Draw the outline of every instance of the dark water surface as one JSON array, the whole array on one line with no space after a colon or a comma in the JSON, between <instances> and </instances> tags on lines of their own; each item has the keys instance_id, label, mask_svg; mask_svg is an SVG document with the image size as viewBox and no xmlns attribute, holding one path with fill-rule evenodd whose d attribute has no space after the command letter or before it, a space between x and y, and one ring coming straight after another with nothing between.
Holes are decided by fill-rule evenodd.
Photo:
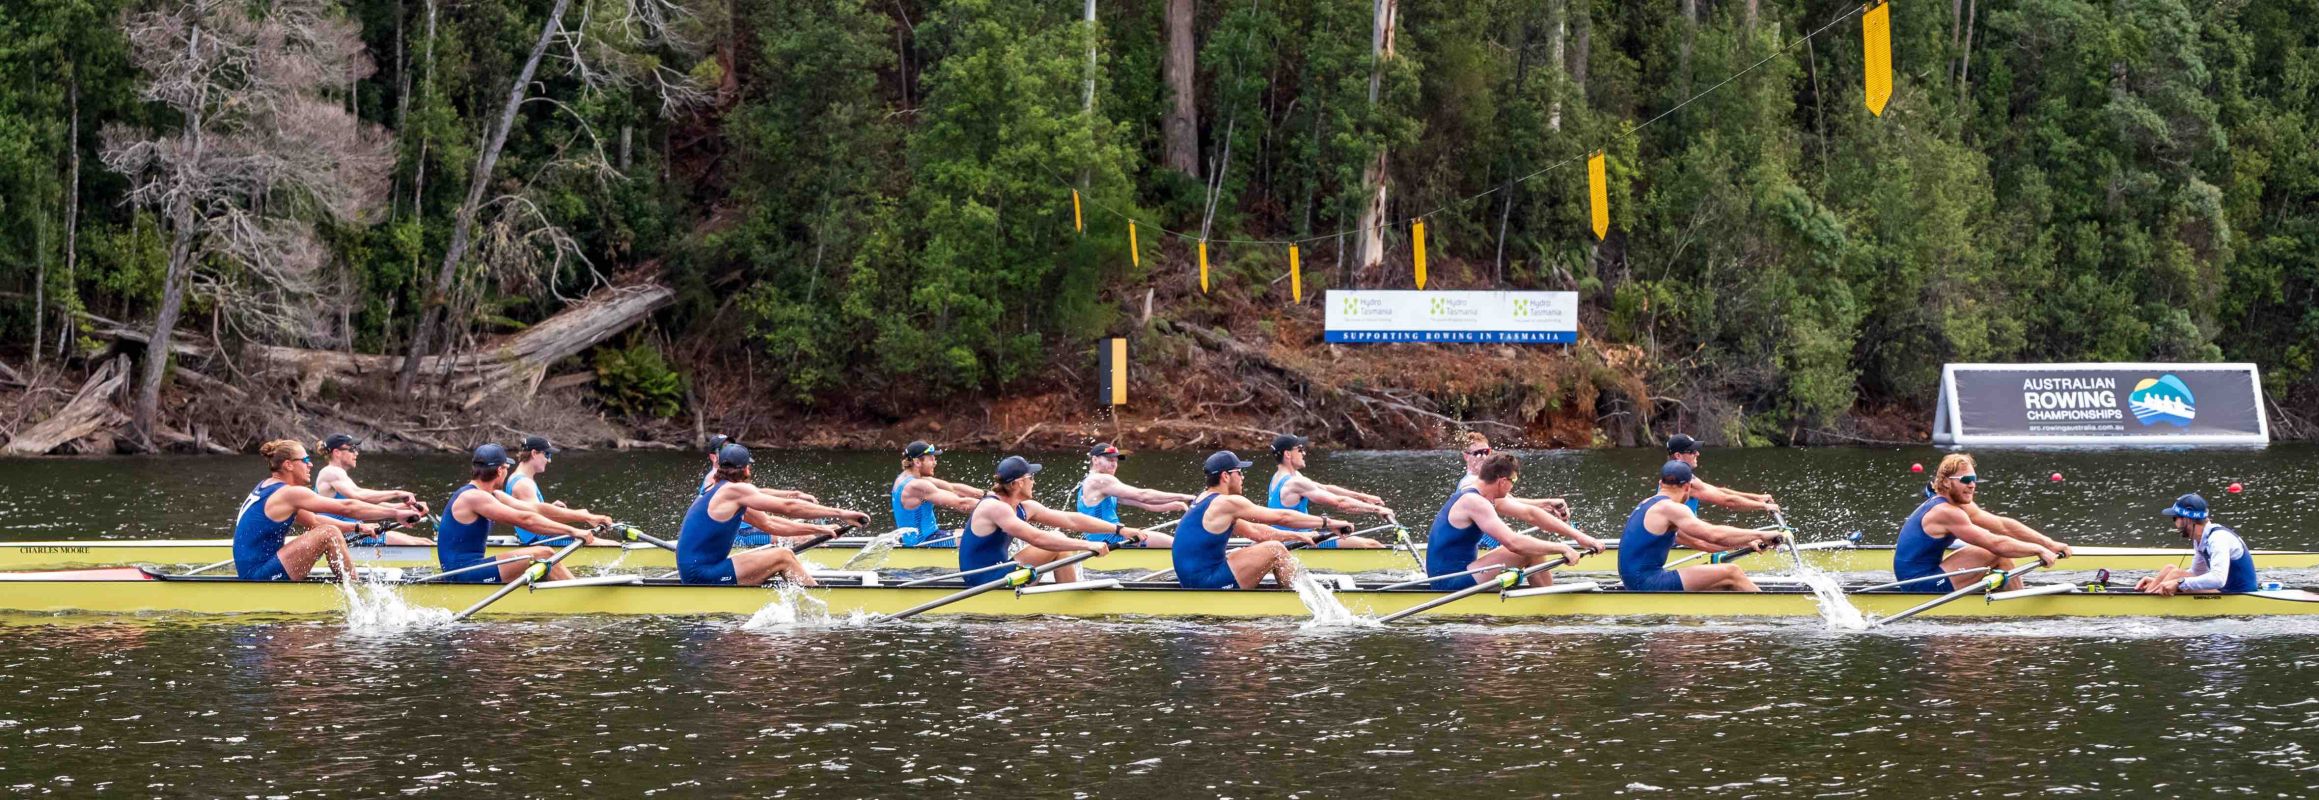
<instances>
[{"instance_id":1,"label":"dark water surface","mask_svg":"<svg viewBox=\"0 0 2319 800\"><path fill-rule=\"evenodd\" d=\"M1408 629L1305 629L1296 623L944 621L869 628L593 618L368 631L332 622L125 621L93 624L22 618L0 628L0 787L13 794L168 796L1030 796L1177 797L1520 796L1915 797L2080 795L2309 797L2319 791L2319 623L2275 620L1923 622L1871 634L1830 632L1815 622L1508 626L1431 623ZM2319 447L2279 446L2256 452L2012 451L1983 456L1984 502L2069 540L2106 544L2172 544L2155 510L2180 491L2202 489L2257 548L2319 548ZM235 505L264 468L247 458L0 461L0 539L222 537ZM1701 474L1731 487L1774 491L1809 539L1859 528L1881 543L1916 500L1909 462L1935 463L1939 450L1709 451ZM706 462L683 454L570 454L555 461L548 493L646 527L672 530ZM1521 491L1571 496L1586 529L1603 536L1648 489L1656 453L1533 453ZM1344 453L1317 458L1312 475L1383 495L1411 521L1430 515L1459 471L1447 453ZM879 513L893 464L885 454L767 453L760 478ZM364 485L447 495L463 458L376 456L355 472ZM1130 482L1190 490L1197 454L1144 454L1123 472ZM1040 496L1057 501L1082 468L1080 458L1051 455ZM945 475L986 474L994 453L946 458Z\"/></svg>"}]
</instances>

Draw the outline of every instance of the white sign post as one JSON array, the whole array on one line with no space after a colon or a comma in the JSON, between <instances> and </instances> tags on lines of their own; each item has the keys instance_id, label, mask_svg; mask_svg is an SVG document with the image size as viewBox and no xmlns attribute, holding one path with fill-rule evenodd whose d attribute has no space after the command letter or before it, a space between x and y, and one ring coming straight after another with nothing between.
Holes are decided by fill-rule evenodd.
<instances>
[{"instance_id":1,"label":"white sign post","mask_svg":"<svg viewBox=\"0 0 2319 800\"><path fill-rule=\"evenodd\" d=\"M1577 292L1357 290L1331 290L1326 293L1326 341L1333 343L1450 343L1569 344L1577 341Z\"/></svg>"}]
</instances>

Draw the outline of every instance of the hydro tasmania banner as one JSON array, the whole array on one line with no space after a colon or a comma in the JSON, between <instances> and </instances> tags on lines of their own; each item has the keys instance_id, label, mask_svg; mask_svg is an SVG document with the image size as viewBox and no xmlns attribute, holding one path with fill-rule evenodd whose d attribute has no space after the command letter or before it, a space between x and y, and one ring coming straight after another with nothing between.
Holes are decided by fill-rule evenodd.
<instances>
[{"instance_id":1,"label":"hydro tasmania banner","mask_svg":"<svg viewBox=\"0 0 2319 800\"><path fill-rule=\"evenodd\" d=\"M1959 445L2038 444L2267 445L2267 419L2257 367L2247 363L2175 364L2149 363L2083 363L2079 364L1950 364L1945 366L1934 426L1934 443Z\"/></svg>"},{"instance_id":2,"label":"hydro tasmania banner","mask_svg":"<svg viewBox=\"0 0 2319 800\"><path fill-rule=\"evenodd\" d=\"M1576 292L1355 290L1329 290L1324 299L1326 314L1326 341L1333 343L1469 343L1574 344L1578 321Z\"/></svg>"}]
</instances>

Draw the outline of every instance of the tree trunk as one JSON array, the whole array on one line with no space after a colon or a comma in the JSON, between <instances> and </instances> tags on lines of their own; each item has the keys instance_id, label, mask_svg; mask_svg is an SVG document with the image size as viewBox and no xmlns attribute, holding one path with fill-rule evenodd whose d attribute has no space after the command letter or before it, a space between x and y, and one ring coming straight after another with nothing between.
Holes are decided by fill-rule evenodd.
<instances>
[{"instance_id":1,"label":"tree trunk","mask_svg":"<svg viewBox=\"0 0 2319 800\"><path fill-rule=\"evenodd\" d=\"M410 346L396 383L397 393L408 396L415 382L420 358L428 352L432 330L440 325L457 270L471 242L472 227L498 158L546 49L557 33L571 0L556 0L524 65L510 87L506 102L483 150L479 153L466 196L455 216L450 242L430 293L414 330Z\"/></svg>"},{"instance_id":2,"label":"tree trunk","mask_svg":"<svg viewBox=\"0 0 2319 800\"><path fill-rule=\"evenodd\" d=\"M1680 0L1680 10L1684 23L1679 48L1678 72L1688 86L1691 59L1698 21L1698 0Z\"/></svg>"},{"instance_id":3,"label":"tree trunk","mask_svg":"<svg viewBox=\"0 0 2319 800\"><path fill-rule=\"evenodd\" d=\"M133 411L133 444L141 450L152 451L152 434L156 426L159 390L170 355L170 340L183 305L186 274L190 269L195 231L195 224L189 203L181 200L170 215L176 228L166 271L162 301L152 332L148 337L148 346L138 385L138 393Z\"/></svg>"},{"instance_id":4,"label":"tree trunk","mask_svg":"<svg viewBox=\"0 0 2319 800\"><path fill-rule=\"evenodd\" d=\"M1969 75L1970 59L1977 9L1977 0L1968 0L1958 77L1960 105L1964 103L1969 94Z\"/></svg>"},{"instance_id":5,"label":"tree trunk","mask_svg":"<svg viewBox=\"0 0 2319 800\"><path fill-rule=\"evenodd\" d=\"M1196 62L1193 31L1196 10L1194 0L1166 0L1167 50L1164 61L1164 77L1172 97L1172 106L1164 125L1164 164L1169 168L1197 178L1200 174L1198 147L1198 122L1195 83Z\"/></svg>"},{"instance_id":6,"label":"tree trunk","mask_svg":"<svg viewBox=\"0 0 2319 800\"><path fill-rule=\"evenodd\" d=\"M1388 153L1381 147L1364 170L1363 184L1367 194L1359 219L1356 243L1358 250L1354 264L1356 270L1374 267L1382 263L1384 247L1382 232L1388 196ZM1370 78L1368 97L1372 110L1380 101L1381 82L1386 63L1393 57L1398 0L1374 0L1372 51L1374 64Z\"/></svg>"},{"instance_id":7,"label":"tree trunk","mask_svg":"<svg viewBox=\"0 0 2319 800\"><path fill-rule=\"evenodd\" d=\"M1591 46L1591 17L1582 2L1578 10L1573 45L1571 49L1569 62L1566 68L1579 98L1584 100L1586 94Z\"/></svg>"},{"instance_id":8,"label":"tree trunk","mask_svg":"<svg viewBox=\"0 0 2319 800\"><path fill-rule=\"evenodd\" d=\"M65 288L77 295L77 232L79 212L81 159L79 148L79 126L78 99L79 79L76 61L68 64L68 106L69 114L67 150L68 191L66 205L65 234ZM60 361L64 356L65 344L75 323L70 312L60 315L60 336L57 351ZM34 344L35 354L40 349L41 343L36 340Z\"/></svg>"},{"instance_id":9,"label":"tree trunk","mask_svg":"<svg viewBox=\"0 0 2319 800\"><path fill-rule=\"evenodd\" d=\"M1098 73L1098 56L1096 44L1098 34L1096 13L1097 9L1095 0L1086 0L1084 10L1084 19L1087 28L1088 44L1086 71L1084 82L1083 110L1090 115L1093 111Z\"/></svg>"},{"instance_id":10,"label":"tree trunk","mask_svg":"<svg viewBox=\"0 0 2319 800\"><path fill-rule=\"evenodd\" d=\"M1567 29L1567 0L1554 0L1549 7L1550 24L1549 35L1549 51L1552 65L1561 70L1566 62L1565 46ZM1561 130L1562 108L1561 93L1557 87L1549 104L1548 129L1557 133ZM1522 80L1522 68L1518 66L1516 82L1518 89ZM1524 53L1522 64L1526 66L1526 53Z\"/></svg>"},{"instance_id":11,"label":"tree trunk","mask_svg":"<svg viewBox=\"0 0 2319 800\"><path fill-rule=\"evenodd\" d=\"M1752 33L1757 25L1759 14L1759 0L1745 0L1744 7L1744 21L1746 30Z\"/></svg>"}]
</instances>

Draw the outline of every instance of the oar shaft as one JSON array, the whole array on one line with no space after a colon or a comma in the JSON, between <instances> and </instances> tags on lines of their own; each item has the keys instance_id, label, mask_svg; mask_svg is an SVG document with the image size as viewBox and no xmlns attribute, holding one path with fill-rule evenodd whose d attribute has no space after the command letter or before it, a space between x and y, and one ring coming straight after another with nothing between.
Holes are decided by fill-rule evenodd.
<instances>
[{"instance_id":1,"label":"oar shaft","mask_svg":"<svg viewBox=\"0 0 2319 800\"><path fill-rule=\"evenodd\" d=\"M523 574L483 600L455 615L454 621L464 621L517 589L528 585L535 580L535 576L542 575L553 569L562 560L584 545L584 541L575 540L555 553L551 558L544 562L544 567L537 566L533 569L527 569Z\"/></svg>"},{"instance_id":2,"label":"oar shaft","mask_svg":"<svg viewBox=\"0 0 2319 800\"><path fill-rule=\"evenodd\" d=\"M1502 578L1498 581L1478 581L1475 585L1379 618L1379 623L1389 623L1490 590L1499 588ZM1525 568L1520 572L1516 584L1536 573L1560 567L1567 563L1567 558L1559 558L1553 561Z\"/></svg>"},{"instance_id":3,"label":"oar shaft","mask_svg":"<svg viewBox=\"0 0 2319 800\"><path fill-rule=\"evenodd\" d=\"M951 579L962 578L1008 568L1021 566L1011 561L1007 561L976 569L939 575L905 582L896 586L902 588L919 586L942 582Z\"/></svg>"},{"instance_id":4,"label":"oar shaft","mask_svg":"<svg viewBox=\"0 0 2319 800\"><path fill-rule=\"evenodd\" d=\"M1857 589L1852 593L1869 592L1940 579L1945 579L1959 576L1984 573L1988 572L1991 568L1985 566L1947 572L1932 576L1928 576L1902 581L1896 581L1864 587Z\"/></svg>"},{"instance_id":5,"label":"oar shaft","mask_svg":"<svg viewBox=\"0 0 2319 800\"><path fill-rule=\"evenodd\" d=\"M1013 582L1006 580L995 580L968 588L936 600L887 616L885 620L902 620L1001 588L1006 588ZM1099 555L1093 551L1087 551L1033 568L1025 582L1034 581L1040 576L1066 566L1071 566Z\"/></svg>"},{"instance_id":6,"label":"oar shaft","mask_svg":"<svg viewBox=\"0 0 2319 800\"><path fill-rule=\"evenodd\" d=\"M1880 626L1908 618L1978 591L1986 591L1993 584L2000 586L2018 577L2043 566L2041 561L1998 574L1987 579L1956 590L1939 598L1919 605L1889 617L1878 620L1873 624Z\"/></svg>"},{"instance_id":7,"label":"oar shaft","mask_svg":"<svg viewBox=\"0 0 2319 800\"><path fill-rule=\"evenodd\" d=\"M1501 564L1466 570L1459 572L1436 576L1430 576L1413 580L1377 587L1372 591L1385 591L1410 587L1429 583L1436 580L1468 576L1486 572L1508 569L1507 565Z\"/></svg>"},{"instance_id":8,"label":"oar shaft","mask_svg":"<svg viewBox=\"0 0 2319 800\"><path fill-rule=\"evenodd\" d=\"M454 576L490 568L495 568L504 564L532 560L530 556L524 555L517 555L503 558L410 580L408 583L422 583L441 580Z\"/></svg>"}]
</instances>

